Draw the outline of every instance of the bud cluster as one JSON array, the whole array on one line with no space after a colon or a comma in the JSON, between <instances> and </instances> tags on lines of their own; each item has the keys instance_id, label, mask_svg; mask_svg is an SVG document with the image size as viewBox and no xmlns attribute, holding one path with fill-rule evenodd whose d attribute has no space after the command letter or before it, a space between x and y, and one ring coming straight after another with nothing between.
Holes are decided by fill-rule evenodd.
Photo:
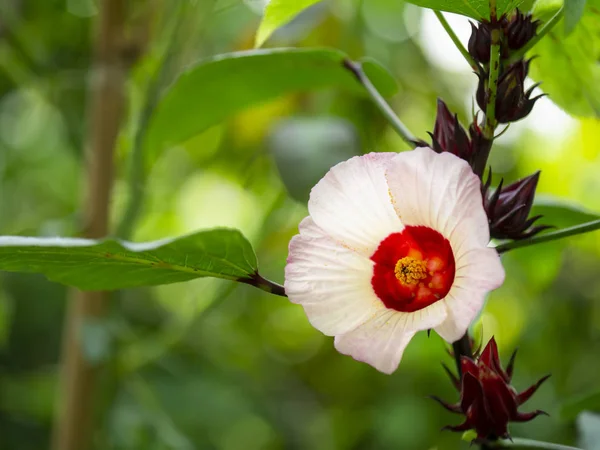
<instances>
[{"instance_id":1,"label":"bud cluster","mask_svg":"<svg viewBox=\"0 0 600 450\"><path fill-rule=\"evenodd\" d=\"M465 356L461 356L461 365L462 379L459 383L457 378L451 375L452 382L460 393L460 401L456 404L450 404L436 397L431 397L448 410L455 413L464 414L465 420L461 425L444 427L449 430L460 432L474 429L477 433L477 438L482 441L510 438L508 427L509 422L527 422L538 416L546 413L539 410L528 413L522 413L518 411L518 407L530 399L537 390L550 376L545 376L532 386L519 394L511 385L511 383L516 352L514 352L505 371L499 359L497 345L493 336L479 357L475 360Z\"/></svg>"},{"instance_id":2,"label":"bud cluster","mask_svg":"<svg viewBox=\"0 0 600 450\"><path fill-rule=\"evenodd\" d=\"M489 67L493 31L498 31L501 58L495 106L496 120L500 123L508 123L520 120L530 113L535 103L542 96L531 97L536 85L526 90L525 82L529 69L530 61L521 59L509 65L508 61L515 51L522 49L536 34L540 22L533 20L531 15L523 15L518 9L511 19L504 16L494 22L482 21L478 26L472 25L472 33L468 45L469 53L478 63L482 64L478 71L479 83L476 98L479 107L485 112L489 99Z\"/></svg>"},{"instance_id":3,"label":"bud cluster","mask_svg":"<svg viewBox=\"0 0 600 450\"><path fill-rule=\"evenodd\" d=\"M531 60L520 60L505 68L501 73L498 81L495 108L496 114L496 120L500 123L504 123L515 122L524 118L530 113L537 100L545 95L543 94L532 98L533 90L540 84L536 84L526 90L525 87L525 81L527 77ZM480 108L485 111L488 101L489 92L488 85L489 75L485 69L481 68L478 74L479 80L476 96L476 100Z\"/></svg>"},{"instance_id":4,"label":"bud cluster","mask_svg":"<svg viewBox=\"0 0 600 450\"><path fill-rule=\"evenodd\" d=\"M536 34L540 22L533 20L531 15L526 15L517 10L515 14L510 20L504 16L494 22L484 20L477 26L471 22L472 30L468 45L469 54L478 62L482 64L489 64L490 60L490 50L492 42L492 30L496 29L501 30L502 39L500 43L502 60L509 58L512 52L522 49Z\"/></svg>"}]
</instances>

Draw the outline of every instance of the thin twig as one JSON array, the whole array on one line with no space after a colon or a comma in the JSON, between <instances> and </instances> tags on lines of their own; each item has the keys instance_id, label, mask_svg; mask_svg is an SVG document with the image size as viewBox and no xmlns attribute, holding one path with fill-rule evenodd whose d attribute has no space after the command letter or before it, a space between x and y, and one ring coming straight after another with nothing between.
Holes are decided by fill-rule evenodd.
<instances>
[{"instance_id":1,"label":"thin twig","mask_svg":"<svg viewBox=\"0 0 600 450\"><path fill-rule=\"evenodd\" d=\"M517 51L512 54L506 63L509 65L521 59L525 56L527 52L531 50L547 33L551 31L554 27L562 18L564 11L564 7L563 6L544 26L526 45Z\"/></svg>"},{"instance_id":2,"label":"thin twig","mask_svg":"<svg viewBox=\"0 0 600 450\"><path fill-rule=\"evenodd\" d=\"M497 441L490 445L491 448L531 448L553 450L582 450L581 448L559 444L545 442L521 438L513 438L509 441L510 440Z\"/></svg>"},{"instance_id":3,"label":"thin twig","mask_svg":"<svg viewBox=\"0 0 600 450\"><path fill-rule=\"evenodd\" d=\"M596 220L557 231L536 236L529 239L514 241L502 244L496 247L497 253L503 253L510 250L526 247L543 243L561 239L568 237L595 231L600 229L600 220Z\"/></svg>"},{"instance_id":4,"label":"thin twig","mask_svg":"<svg viewBox=\"0 0 600 450\"><path fill-rule=\"evenodd\" d=\"M475 72L479 73L480 67L479 65L471 56L447 21L442 12L437 10L434 10L435 15L457 48L463 56L467 62Z\"/></svg>"},{"instance_id":5,"label":"thin twig","mask_svg":"<svg viewBox=\"0 0 600 450\"><path fill-rule=\"evenodd\" d=\"M401 136L403 140L413 148L422 145L422 144L408 129L402 122L378 91L369 79L362 68L361 64L345 59L343 63L344 67L354 74L357 79L364 87L370 95L372 99L397 133Z\"/></svg>"}]
</instances>

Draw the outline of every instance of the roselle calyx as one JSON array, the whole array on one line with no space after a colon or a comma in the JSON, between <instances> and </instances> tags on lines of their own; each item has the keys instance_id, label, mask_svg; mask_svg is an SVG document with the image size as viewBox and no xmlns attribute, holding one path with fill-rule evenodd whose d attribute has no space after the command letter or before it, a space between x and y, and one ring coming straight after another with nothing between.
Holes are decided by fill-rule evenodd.
<instances>
[{"instance_id":1,"label":"roselle calyx","mask_svg":"<svg viewBox=\"0 0 600 450\"><path fill-rule=\"evenodd\" d=\"M490 193L491 177L491 171L483 188L484 207L488 216L491 237L498 239L511 239L516 240L528 238L552 226L540 225L534 226L535 222L540 219L541 215L529 218L540 173L539 171L508 186L504 187L502 181L496 190Z\"/></svg>"},{"instance_id":2,"label":"roselle calyx","mask_svg":"<svg viewBox=\"0 0 600 450\"><path fill-rule=\"evenodd\" d=\"M436 120L433 133L429 133L432 139L432 149L438 153L449 152L468 162L477 174L476 167L485 167L491 145L491 141L484 136L482 131L475 119L469 128L468 133L458 120L457 114L453 114L442 100L438 98Z\"/></svg>"},{"instance_id":3,"label":"roselle calyx","mask_svg":"<svg viewBox=\"0 0 600 450\"><path fill-rule=\"evenodd\" d=\"M531 14L523 14L518 9L505 28L506 44L511 51L518 50L524 47L537 33L537 29L540 23L539 20L533 20Z\"/></svg>"},{"instance_id":4,"label":"roselle calyx","mask_svg":"<svg viewBox=\"0 0 600 450\"><path fill-rule=\"evenodd\" d=\"M516 352L514 352L505 371L502 366L499 358L497 345L493 336L481 354L476 360L463 356L461 360L461 366L462 378L459 385L460 401L456 404L450 404L436 397L432 397L449 411L465 415L465 419L462 424L455 426L448 426L444 429L460 432L474 429L477 433L477 439L481 441L487 441L510 438L508 427L509 422L527 422L538 416L546 413L538 409L529 413L522 413L518 411L519 406L526 402L550 376L546 376L520 394L511 386L511 382Z\"/></svg>"},{"instance_id":5,"label":"roselle calyx","mask_svg":"<svg viewBox=\"0 0 600 450\"><path fill-rule=\"evenodd\" d=\"M472 29L470 38L468 44L468 52L476 61L482 64L488 64L490 60L491 42L491 27L489 22L481 22L477 27L474 23L470 22Z\"/></svg>"},{"instance_id":6,"label":"roselle calyx","mask_svg":"<svg viewBox=\"0 0 600 450\"><path fill-rule=\"evenodd\" d=\"M540 23L538 20L534 20L530 14L524 14L518 10L509 20L506 16L500 17L497 21L493 22L483 20L476 25L471 22L471 35L468 44L468 52L478 63L487 65L490 61L490 53L492 41L492 30L501 30L503 38L500 42L500 52L502 60L510 57L511 53L524 47L532 38L536 36L538 27Z\"/></svg>"},{"instance_id":7,"label":"roselle calyx","mask_svg":"<svg viewBox=\"0 0 600 450\"><path fill-rule=\"evenodd\" d=\"M540 84L536 84L525 91L525 84L531 60L519 60L506 68L499 77L496 96L495 109L496 120L500 123L504 123L515 122L524 118L530 113L538 99L544 96L544 94L531 98L534 89ZM479 81L476 97L477 102L480 108L484 111L486 110L489 96L488 83L489 74L483 69L478 73Z\"/></svg>"}]
</instances>

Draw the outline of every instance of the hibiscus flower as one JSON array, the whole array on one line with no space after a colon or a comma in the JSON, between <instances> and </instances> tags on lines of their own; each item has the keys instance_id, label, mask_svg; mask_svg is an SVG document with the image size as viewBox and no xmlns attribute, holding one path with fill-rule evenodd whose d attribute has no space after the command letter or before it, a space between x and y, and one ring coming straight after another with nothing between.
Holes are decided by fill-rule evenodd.
<instances>
[{"instance_id":1,"label":"hibiscus flower","mask_svg":"<svg viewBox=\"0 0 600 450\"><path fill-rule=\"evenodd\" d=\"M313 189L308 203L309 215L299 225L299 234L291 240L285 275L285 291L292 302L302 305L311 324L326 335L334 336L337 350L388 374L397 369L405 348L417 331L433 329L449 343L460 339L482 307L487 293L501 285L504 279L504 271L497 252L488 246L490 238L488 220L483 206L480 181L466 162L449 153L438 154L427 147L401 153L374 153L352 158L333 167Z\"/></svg>"}]
</instances>

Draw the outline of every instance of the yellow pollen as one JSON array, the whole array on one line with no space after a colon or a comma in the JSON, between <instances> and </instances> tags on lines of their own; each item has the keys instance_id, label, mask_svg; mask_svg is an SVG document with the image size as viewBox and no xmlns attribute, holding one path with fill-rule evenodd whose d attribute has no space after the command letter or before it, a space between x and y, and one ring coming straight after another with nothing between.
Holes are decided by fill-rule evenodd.
<instances>
[{"instance_id":1,"label":"yellow pollen","mask_svg":"<svg viewBox=\"0 0 600 450\"><path fill-rule=\"evenodd\" d=\"M427 277L426 261L407 256L398 261L395 268L395 277L401 282L406 285L414 285Z\"/></svg>"}]
</instances>

